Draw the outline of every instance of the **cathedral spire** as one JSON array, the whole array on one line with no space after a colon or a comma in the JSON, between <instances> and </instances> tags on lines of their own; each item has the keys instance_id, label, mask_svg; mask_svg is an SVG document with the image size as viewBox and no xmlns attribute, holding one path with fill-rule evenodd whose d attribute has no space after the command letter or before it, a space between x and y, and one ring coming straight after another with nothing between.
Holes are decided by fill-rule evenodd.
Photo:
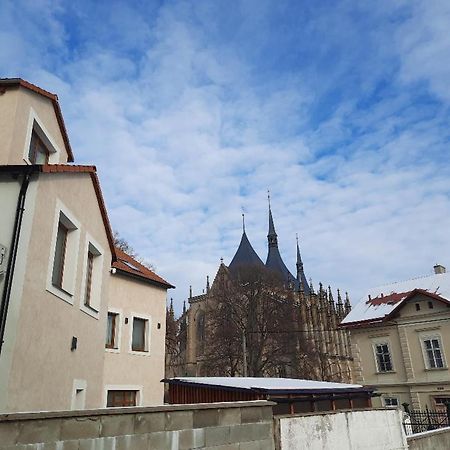
<instances>
[{"instance_id":1,"label":"cathedral spire","mask_svg":"<svg viewBox=\"0 0 450 450\"><path fill-rule=\"evenodd\" d=\"M293 283L296 279L290 272L286 266L280 254L278 247L278 242L276 233L271 209L270 198L270 193L268 190L269 214L269 228L267 237L268 239L268 254L266 262L266 267L271 270L279 274L286 286L290 286L294 287ZM295 282L295 286L299 283Z\"/></svg>"},{"instance_id":2,"label":"cathedral spire","mask_svg":"<svg viewBox=\"0 0 450 450\"><path fill-rule=\"evenodd\" d=\"M268 239L269 248L272 247L278 247L277 236L276 232L275 231L274 223L272 215L270 199L270 191L268 191L268 195L269 213L269 228L267 237Z\"/></svg>"}]
</instances>

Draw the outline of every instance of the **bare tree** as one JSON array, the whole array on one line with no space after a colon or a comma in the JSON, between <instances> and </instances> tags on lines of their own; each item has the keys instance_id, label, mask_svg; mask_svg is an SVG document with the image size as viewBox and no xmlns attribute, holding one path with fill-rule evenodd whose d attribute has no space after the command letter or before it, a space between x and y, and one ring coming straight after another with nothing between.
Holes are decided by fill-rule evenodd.
<instances>
[{"instance_id":1,"label":"bare tree","mask_svg":"<svg viewBox=\"0 0 450 450\"><path fill-rule=\"evenodd\" d=\"M141 264L151 270L156 270L153 264L140 256L126 239L121 236L117 230L112 233L113 235L114 245L121 250L133 258Z\"/></svg>"},{"instance_id":2,"label":"bare tree","mask_svg":"<svg viewBox=\"0 0 450 450\"><path fill-rule=\"evenodd\" d=\"M310 370L305 362L308 349L302 333L299 332L299 319L298 308L294 301L293 292L286 289L281 279L274 273L263 267L241 267L234 278L221 280L213 294L207 308L205 325L208 344L203 356L203 370L206 375L284 376L311 376Z\"/></svg>"}]
</instances>

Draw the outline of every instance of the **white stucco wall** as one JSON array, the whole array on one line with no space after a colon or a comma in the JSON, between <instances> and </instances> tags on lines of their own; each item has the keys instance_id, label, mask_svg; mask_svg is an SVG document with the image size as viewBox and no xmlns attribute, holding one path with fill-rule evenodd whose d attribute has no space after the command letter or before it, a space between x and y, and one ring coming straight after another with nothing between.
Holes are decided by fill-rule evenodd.
<instances>
[{"instance_id":1,"label":"white stucco wall","mask_svg":"<svg viewBox=\"0 0 450 450\"><path fill-rule=\"evenodd\" d=\"M358 410L326 413L311 415L284 417L276 418L277 429L281 450L374 450L399 450L408 448L402 425L401 411L394 409L376 409L372 410Z\"/></svg>"}]
</instances>

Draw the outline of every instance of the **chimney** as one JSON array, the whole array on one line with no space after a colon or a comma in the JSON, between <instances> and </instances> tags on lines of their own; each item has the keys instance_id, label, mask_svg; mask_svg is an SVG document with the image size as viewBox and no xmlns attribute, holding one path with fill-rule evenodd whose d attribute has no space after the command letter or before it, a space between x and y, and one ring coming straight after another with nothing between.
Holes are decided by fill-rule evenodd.
<instances>
[{"instance_id":1,"label":"chimney","mask_svg":"<svg viewBox=\"0 0 450 450\"><path fill-rule=\"evenodd\" d=\"M446 273L446 269L443 265L437 264L434 267L434 273L437 274L441 274Z\"/></svg>"}]
</instances>

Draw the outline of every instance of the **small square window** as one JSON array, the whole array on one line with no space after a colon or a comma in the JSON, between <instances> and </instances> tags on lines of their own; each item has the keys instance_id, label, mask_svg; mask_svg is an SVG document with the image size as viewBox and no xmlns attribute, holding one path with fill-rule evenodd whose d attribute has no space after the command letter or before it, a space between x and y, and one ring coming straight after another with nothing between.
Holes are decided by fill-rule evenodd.
<instances>
[{"instance_id":1,"label":"small square window","mask_svg":"<svg viewBox=\"0 0 450 450\"><path fill-rule=\"evenodd\" d=\"M429 301L428 304L429 309L433 309L434 306L432 301Z\"/></svg>"},{"instance_id":2,"label":"small square window","mask_svg":"<svg viewBox=\"0 0 450 450\"><path fill-rule=\"evenodd\" d=\"M420 304L418 303L415 304L416 311L420 311L421 307L420 309Z\"/></svg>"},{"instance_id":3,"label":"small square window","mask_svg":"<svg viewBox=\"0 0 450 450\"><path fill-rule=\"evenodd\" d=\"M388 407L397 407L399 404L398 398L394 397L383 397L383 401L385 406Z\"/></svg>"}]
</instances>

